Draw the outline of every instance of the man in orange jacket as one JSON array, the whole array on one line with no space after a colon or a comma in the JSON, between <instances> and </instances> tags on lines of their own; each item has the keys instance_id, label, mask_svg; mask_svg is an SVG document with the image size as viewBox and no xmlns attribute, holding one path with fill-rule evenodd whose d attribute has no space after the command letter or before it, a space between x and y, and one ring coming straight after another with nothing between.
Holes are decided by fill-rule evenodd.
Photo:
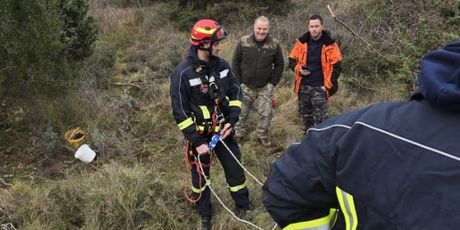
<instances>
[{"instance_id":1,"label":"man in orange jacket","mask_svg":"<svg viewBox=\"0 0 460 230\"><path fill-rule=\"evenodd\" d=\"M299 111L304 123L304 131L306 131L312 126L320 123L327 118L327 98L335 93L338 88L338 79L341 72L340 62L342 58L341 52L335 40L331 38L329 31L324 30L323 20L320 15L312 15L308 21L308 31L296 40L294 47L291 51L289 57L289 67L295 72L295 85L294 92L298 95Z\"/></svg>"}]
</instances>

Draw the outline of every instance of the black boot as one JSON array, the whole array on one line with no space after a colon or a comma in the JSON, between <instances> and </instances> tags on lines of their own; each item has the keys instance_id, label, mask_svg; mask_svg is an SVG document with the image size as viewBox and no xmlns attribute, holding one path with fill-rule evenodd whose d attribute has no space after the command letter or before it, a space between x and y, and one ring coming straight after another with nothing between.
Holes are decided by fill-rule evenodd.
<instances>
[{"instance_id":1,"label":"black boot","mask_svg":"<svg viewBox=\"0 0 460 230\"><path fill-rule=\"evenodd\" d=\"M202 216L201 221L201 230L210 230L211 228L211 222L212 216Z\"/></svg>"}]
</instances>

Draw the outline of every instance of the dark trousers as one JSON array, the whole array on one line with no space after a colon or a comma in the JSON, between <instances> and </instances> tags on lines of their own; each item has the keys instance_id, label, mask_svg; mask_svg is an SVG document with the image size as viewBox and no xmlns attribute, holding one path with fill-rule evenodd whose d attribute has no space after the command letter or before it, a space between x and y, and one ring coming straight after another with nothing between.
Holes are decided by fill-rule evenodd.
<instances>
[{"instance_id":1,"label":"dark trousers","mask_svg":"<svg viewBox=\"0 0 460 230\"><path fill-rule=\"evenodd\" d=\"M230 188L237 187L245 184L245 177L244 172L230 153L220 141L214 149L217 157L223 168L227 183ZM200 199L196 203L197 212L202 216L208 216L212 215L211 194L210 189L207 187L202 191ZM249 208L249 189L245 186L237 191L230 191L231 196L233 199L237 208L245 209ZM202 175L198 174L195 165L192 165L191 170L193 188L204 188L206 182ZM240 162L241 154L238 146L232 134L232 135L223 140L228 147ZM209 178L210 164L211 156L207 154L200 157L200 160L203 165L208 167L203 167L205 175ZM197 199L200 195L200 194L194 192L193 195ZM192 147L194 156L197 156L196 150ZM201 179L201 185L199 184Z\"/></svg>"},{"instance_id":2,"label":"dark trousers","mask_svg":"<svg viewBox=\"0 0 460 230\"><path fill-rule=\"evenodd\" d=\"M299 109L299 113L302 118L304 125L303 129L306 131L313 126L318 124L324 121L327 117L327 100L325 88L321 86L317 86L301 85L298 95Z\"/></svg>"}]
</instances>

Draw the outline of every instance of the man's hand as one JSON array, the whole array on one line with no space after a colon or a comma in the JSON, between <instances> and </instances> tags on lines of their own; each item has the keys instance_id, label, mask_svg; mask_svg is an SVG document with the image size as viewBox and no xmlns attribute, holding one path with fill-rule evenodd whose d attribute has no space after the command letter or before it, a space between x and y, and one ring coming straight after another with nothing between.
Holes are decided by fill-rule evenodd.
<instances>
[{"instance_id":1,"label":"man's hand","mask_svg":"<svg viewBox=\"0 0 460 230\"><path fill-rule=\"evenodd\" d=\"M310 71L308 70L301 69L300 72L300 73L302 76L306 76L310 75Z\"/></svg>"},{"instance_id":2,"label":"man's hand","mask_svg":"<svg viewBox=\"0 0 460 230\"><path fill-rule=\"evenodd\" d=\"M231 133L233 129L230 123L226 123L220 133L221 134L221 138L224 139L231 134Z\"/></svg>"},{"instance_id":3,"label":"man's hand","mask_svg":"<svg viewBox=\"0 0 460 230\"><path fill-rule=\"evenodd\" d=\"M199 155L208 154L210 153L210 151L208 147L208 145L204 144L202 144L196 148L196 150Z\"/></svg>"}]
</instances>

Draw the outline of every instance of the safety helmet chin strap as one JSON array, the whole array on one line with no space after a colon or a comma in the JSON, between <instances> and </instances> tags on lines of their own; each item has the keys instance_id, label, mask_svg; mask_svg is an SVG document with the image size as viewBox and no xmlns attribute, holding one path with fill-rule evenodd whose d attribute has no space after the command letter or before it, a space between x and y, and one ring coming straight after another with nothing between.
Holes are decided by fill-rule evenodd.
<instances>
[{"instance_id":1,"label":"safety helmet chin strap","mask_svg":"<svg viewBox=\"0 0 460 230\"><path fill-rule=\"evenodd\" d=\"M213 57L214 55L213 56L212 51L214 43L212 40L210 43L210 46L208 48L204 48L203 45L206 43L200 43L200 44L197 48L204 51L207 51L209 55L209 57Z\"/></svg>"},{"instance_id":2,"label":"safety helmet chin strap","mask_svg":"<svg viewBox=\"0 0 460 230\"><path fill-rule=\"evenodd\" d=\"M222 27L218 27L214 33L212 35L210 39L210 46L207 48L201 47L205 44L204 42L200 42L198 49L203 50L208 52L210 58L215 56L212 54L212 49L215 42L224 38L221 38L219 39L217 35L219 32L219 31L223 30L222 31L224 37L228 34L225 32L224 32Z\"/></svg>"}]
</instances>

